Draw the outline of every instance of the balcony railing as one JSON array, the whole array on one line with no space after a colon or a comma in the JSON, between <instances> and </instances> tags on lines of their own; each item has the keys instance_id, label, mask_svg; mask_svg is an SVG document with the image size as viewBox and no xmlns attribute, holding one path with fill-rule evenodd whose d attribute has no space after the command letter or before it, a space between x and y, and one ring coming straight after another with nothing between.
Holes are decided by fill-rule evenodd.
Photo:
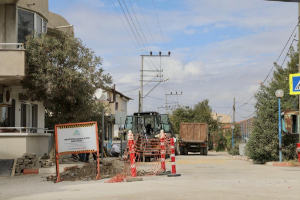
<instances>
[{"instance_id":1,"label":"balcony railing","mask_svg":"<svg viewBox=\"0 0 300 200\"><path fill-rule=\"evenodd\" d=\"M0 43L0 49L16 49L23 50L24 48L24 43Z\"/></svg>"},{"instance_id":2,"label":"balcony railing","mask_svg":"<svg viewBox=\"0 0 300 200\"><path fill-rule=\"evenodd\" d=\"M0 127L0 134L3 133L36 133L34 132L41 133L52 133L55 131L53 130L49 130L48 128L44 128L28 127Z\"/></svg>"}]
</instances>

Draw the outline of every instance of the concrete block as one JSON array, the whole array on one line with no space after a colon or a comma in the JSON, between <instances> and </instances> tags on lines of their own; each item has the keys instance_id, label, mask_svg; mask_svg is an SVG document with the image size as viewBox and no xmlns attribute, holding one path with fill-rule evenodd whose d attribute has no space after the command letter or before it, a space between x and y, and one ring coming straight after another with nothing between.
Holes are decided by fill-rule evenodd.
<instances>
[{"instance_id":1,"label":"concrete block","mask_svg":"<svg viewBox=\"0 0 300 200\"><path fill-rule=\"evenodd\" d=\"M14 176L20 176L22 174L20 173L15 173Z\"/></svg>"},{"instance_id":2,"label":"concrete block","mask_svg":"<svg viewBox=\"0 0 300 200\"><path fill-rule=\"evenodd\" d=\"M22 157L24 157L28 156L28 153L24 153Z\"/></svg>"},{"instance_id":3,"label":"concrete block","mask_svg":"<svg viewBox=\"0 0 300 200\"><path fill-rule=\"evenodd\" d=\"M20 167L19 167L15 169L15 173L21 173L21 171Z\"/></svg>"},{"instance_id":4,"label":"concrete block","mask_svg":"<svg viewBox=\"0 0 300 200\"><path fill-rule=\"evenodd\" d=\"M24 163L24 159L22 159L18 158L17 163L19 164L23 164Z\"/></svg>"},{"instance_id":5,"label":"concrete block","mask_svg":"<svg viewBox=\"0 0 300 200\"><path fill-rule=\"evenodd\" d=\"M31 153L33 154L29 154L28 157L29 158L33 158L31 159L36 158L36 153Z\"/></svg>"},{"instance_id":6,"label":"concrete block","mask_svg":"<svg viewBox=\"0 0 300 200\"><path fill-rule=\"evenodd\" d=\"M27 169L33 168L34 166L34 164L28 164L27 167Z\"/></svg>"},{"instance_id":7,"label":"concrete block","mask_svg":"<svg viewBox=\"0 0 300 200\"><path fill-rule=\"evenodd\" d=\"M23 172L24 175L33 174L39 174L39 169L24 169Z\"/></svg>"}]
</instances>

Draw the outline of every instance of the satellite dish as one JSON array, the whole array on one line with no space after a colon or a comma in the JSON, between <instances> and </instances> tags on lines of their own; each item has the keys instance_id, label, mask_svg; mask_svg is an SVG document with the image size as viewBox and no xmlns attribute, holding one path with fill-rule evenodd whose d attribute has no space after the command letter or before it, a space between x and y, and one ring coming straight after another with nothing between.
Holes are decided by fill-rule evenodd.
<instances>
[{"instance_id":1,"label":"satellite dish","mask_svg":"<svg viewBox=\"0 0 300 200\"><path fill-rule=\"evenodd\" d=\"M102 97L103 90L99 88L99 89L96 90L94 94L94 95L98 101L99 99L100 101L101 95Z\"/></svg>"},{"instance_id":2,"label":"satellite dish","mask_svg":"<svg viewBox=\"0 0 300 200\"><path fill-rule=\"evenodd\" d=\"M107 92L106 92L101 89L97 89L94 94L94 97L99 101L107 101L108 97L107 99L108 95Z\"/></svg>"}]
</instances>

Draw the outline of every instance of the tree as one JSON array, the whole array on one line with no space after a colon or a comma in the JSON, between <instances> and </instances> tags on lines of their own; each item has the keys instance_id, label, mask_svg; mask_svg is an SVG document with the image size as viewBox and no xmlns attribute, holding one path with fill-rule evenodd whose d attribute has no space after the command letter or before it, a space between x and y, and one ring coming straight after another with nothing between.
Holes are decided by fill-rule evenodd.
<instances>
[{"instance_id":1,"label":"tree","mask_svg":"<svg viewBox=\"0 0 300 200\"><path fill-rule=\"evenodd\" d=\"M289 52L289 55L291 59L288 63L286 68L279 68L273 72L273 77L268 85L262 85L255 97L257 101L255 106L256 112L256 116L253 125L253 129L246 147L246 152L249 157L253 159L255 163L264 163L270 161L279 161L279 148L278 125L278 100L275 94L276 90L280 89L284 91L284 96L281 100L281 104L282 110L289 110L297 107L298 105L297 96L289 96L289 74L296 73L298 72L298 68L296 64L298 64L298 52L295 52L292 47ZM282 134L282 146L283 158L287 160L295 158L295 144L297 140L295 135Z\"/></svg>"},{"instance_id":2,"label":"tree","mask_svg":"<svg viewBox=\"0 0 300 200\"><path fill-rule=\"evenodd\" d=\"M200 102L199 102L192 108L188 106L181 107L174 110L171 116L170 115L170 119L173 125L174 131L175 133L179 133L180 125L180 123L184 122L199 123L207 123L209 127L209 130L214 130L218 128L218 122L212 118L212 110L210 106L209 105L209 100L206 99Z\"/></svg>"},{"instance_id":3,"label":"tree","mask_svg":"<svg viewBox=\"0 0 300 200\"><path fill-rule=\"evenodd\" d=\"M93 95L98 88L107 89L108 85L112 83L112 79L109 74L105 74L103 69L99 66L102 64L102 58L97 56L91 49L85 47L80 39L76 38L69 34L54 30L49 29L47 34L36 35L28 36L26 44L26 64L27 66L26 75L22 82L25 93L32 101L42 101L47 100L50 104L46 110L46 124L50 127L58 123L67 123L94 120L98 118L101 112L101 105L96 102Z\"/></svg>"}]
</instances>

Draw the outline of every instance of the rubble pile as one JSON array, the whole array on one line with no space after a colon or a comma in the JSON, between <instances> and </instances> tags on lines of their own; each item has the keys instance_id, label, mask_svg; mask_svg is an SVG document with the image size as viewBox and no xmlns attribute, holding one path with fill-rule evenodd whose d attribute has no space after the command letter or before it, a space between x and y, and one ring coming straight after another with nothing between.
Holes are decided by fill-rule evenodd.
<instances>
[{"instance_id":1,"label":"rubble pile","mask_svg":"<svg viewBox=\"0 0 300 200\"><path fill-rule=\"evenodd\" d=\"M60 174L61 179L64 181L79 181L77 180L89 181L95 179L95 178L97 174L97 164L94 162L86 165L81 168L76 167L72 167L61 173ZM101 161L100 164L100 171L101 179L105 178L109 178L113 177L117 174L122 173L124 170L124 164L122 161L118 160L113 160L115 161ZM49 181L56 181L56 176L48 176L47 179Z\"/></svg>"},{"instance_id":2,"label":"rubble pile","mask_svg":"<svg viewBox=\"0 0 300 200\"><path fill-rule=\"evenodd\" d=\"M45 167L49 167L54 165L54 163L49 159L48 158L44 159L41 157L37 157L35 153L24 153L22 157L18 158L17 161L15 168L15 176L21 175L22 174L24 169L29 169Z\"/></svg>"}]
</instances>

